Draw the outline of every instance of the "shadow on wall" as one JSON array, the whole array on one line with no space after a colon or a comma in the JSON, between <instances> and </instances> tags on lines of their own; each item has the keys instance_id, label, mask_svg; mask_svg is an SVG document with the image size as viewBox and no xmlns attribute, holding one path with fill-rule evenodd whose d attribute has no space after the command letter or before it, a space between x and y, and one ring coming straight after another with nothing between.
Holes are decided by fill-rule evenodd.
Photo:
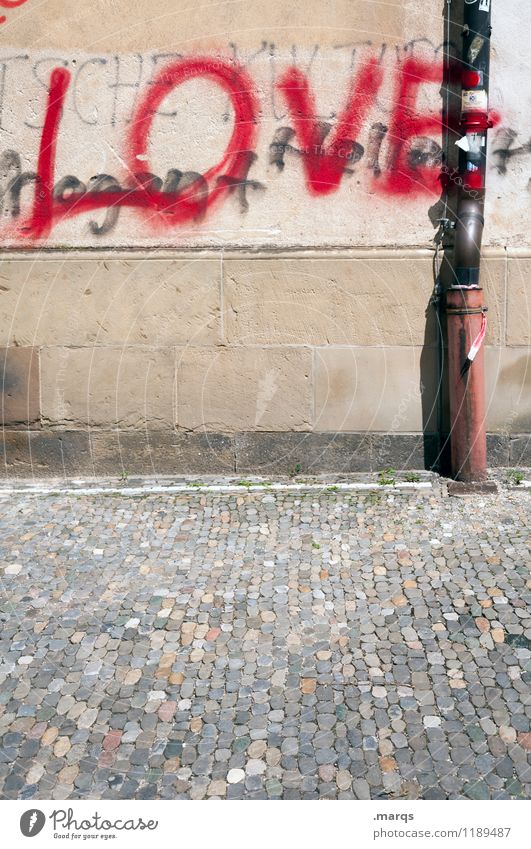
<instances>
[{"instance_id":1,"label":"shadow on wall","mask_svg":"<svg viewBox=\"0 0 531 849\"><path fill-rule=\"evenodd\" d=\"M422 391L422 406L425 468L447 476L450 472L449 409L448 377L446 366L447 336L446 315L443 305L443 294L450 284L452 277L453 259L452 255L453 241L451 233L445 226L447 219L454 219L458 200L457 179L458 163L458 150L454 142L459 137L460 107L461 93L455 70L459 62L463 12L455 9L444 0L442 7L442 25L444 50L443 79L440 92L442 121L441 144L442 156L440 181L441 193L439 199L428 209L428 217L435 231L434 242L436 250L433 266L434 290L425 310L426 322L423 349L420 362L420 382ZM434 333L437 347L437 357L432 356Z\"/></svg>"},{"instance_id":2,"label":"shadow on wall","mask_svg":"<svg viewBox=\"0 0 531 849\"><path fill-rule=\"evenodd\" d=\"M441 294L447 284L451 268L451 261L447 251L438 250L434 258L433 270L434 282L434 291L425 309L425 330L423 346L420 359L420 377L424 442L424 465L427 470L432 470L447 476L450 470L449 417L448 383L446 364L446 323ZM434 357L434 339L436 346Z\"/></svg>"}]
</instances>

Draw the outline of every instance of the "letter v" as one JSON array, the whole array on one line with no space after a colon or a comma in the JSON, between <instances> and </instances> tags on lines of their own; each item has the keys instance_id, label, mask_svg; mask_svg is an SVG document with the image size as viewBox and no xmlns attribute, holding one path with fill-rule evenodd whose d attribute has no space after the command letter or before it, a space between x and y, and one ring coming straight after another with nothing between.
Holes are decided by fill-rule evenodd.
<instances>
[{"instance_id":1,"label":"letter v","mask_svg":"<svg viewBox=\"0 0 531 849\"><path fill-rule=\"evenodd\" d=\"M323 124L316 119L316 110L314 98L305 75L295 67L290 67L282 76L277 85L287 104L299 143L309 191L314 194L328 194L337 190L348 161L347 156L358 136L364 121L381 86L383 78L383 71L377 59L373 58L361 66L356 75L351 86L346 104L342 111L326 145L323 144Z\"/></svg>"}]
</instances>

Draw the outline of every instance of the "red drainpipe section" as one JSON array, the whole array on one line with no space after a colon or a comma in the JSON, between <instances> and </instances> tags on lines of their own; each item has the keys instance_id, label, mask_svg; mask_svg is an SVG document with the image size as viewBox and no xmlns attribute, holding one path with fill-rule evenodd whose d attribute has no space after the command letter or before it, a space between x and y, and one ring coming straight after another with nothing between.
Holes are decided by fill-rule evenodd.
<instances>
[{"instance_id":1,"label":"red drainpipe section","mask_svg":"<svg viewBox=\"0 0 531 849\"><path fill-rule=\"evenodd\" d=\"M480 284L480 257L484 220L487 132L491 125L488 112L491 18L492 0L463 0L463 33L461 127L462 137L459 141L459 194L457 202L452 282L446 293L448 344L448 364L451 431L450 436L452 478L466 482L484 481L487 475L485 411L484 340L486 325L486 309Z\"/></svg>"}]
</instances>

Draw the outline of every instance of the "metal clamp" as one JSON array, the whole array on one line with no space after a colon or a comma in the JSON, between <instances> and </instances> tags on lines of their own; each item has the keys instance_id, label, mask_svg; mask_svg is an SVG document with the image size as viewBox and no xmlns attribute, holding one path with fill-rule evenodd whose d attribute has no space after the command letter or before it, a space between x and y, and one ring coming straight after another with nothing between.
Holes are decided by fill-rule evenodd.
<instances>
[{"instance_id":1,"label":"metal clamp","mask_svg":"<svg viewBox=\"0 0 531 849\"><path fill-rule=\"evenodd\" d=\"M444 232L450 231L451 230L456 229L456 222L448 218L440 218L436 220Z\"/></svg>"},{"instance_id":2,"label":"metal clamp","mask_svg":"<svg viewBox=\"0 0 531 849\"><path fill-rule=\"evenodd\" d=\"M488 311L488 307L482 307L480 308L465 308L461 309L457 308L451 308L447 309L447 314L452 315L485 315Z\"/></svg>"}]
</instances>

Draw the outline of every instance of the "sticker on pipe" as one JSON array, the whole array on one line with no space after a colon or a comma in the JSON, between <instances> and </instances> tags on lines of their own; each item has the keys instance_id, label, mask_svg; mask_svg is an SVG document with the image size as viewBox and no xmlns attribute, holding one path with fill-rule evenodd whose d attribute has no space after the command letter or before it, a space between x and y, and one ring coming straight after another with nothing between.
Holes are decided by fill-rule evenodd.
<instances>
[{"instance_id":1,"label":"sticker on pipe","mask_svg":"<svg viewBox=\"0 0 531 849\"><path fill-rule=\"evenodd\" d=\"M486 90L464 90L462 93L462 112L479 111L488 112L488 95Z\"/></svg>"},{"instance_id":2,"label":"sticker on pipe","mask_svg":"<svg viewBox=\"0 0 531 849\"><path fill-rule=\"evenodd\" d=\"M490 8L490 0L479 0L479 11L483 11L488 12Z\"/></svg>"},{"instance_id":3,"label":"sticker on pipe","mask_svg":"<svg viewBox=\"0 0 531 849\"><path fill-rule=\"evenodd\" d=\"M472 41L469 48L468 53L468 59L469 63L473 65L476 61L485 43L485 39L481 35L476 35Z\"/></svg>"}]
</instances>

